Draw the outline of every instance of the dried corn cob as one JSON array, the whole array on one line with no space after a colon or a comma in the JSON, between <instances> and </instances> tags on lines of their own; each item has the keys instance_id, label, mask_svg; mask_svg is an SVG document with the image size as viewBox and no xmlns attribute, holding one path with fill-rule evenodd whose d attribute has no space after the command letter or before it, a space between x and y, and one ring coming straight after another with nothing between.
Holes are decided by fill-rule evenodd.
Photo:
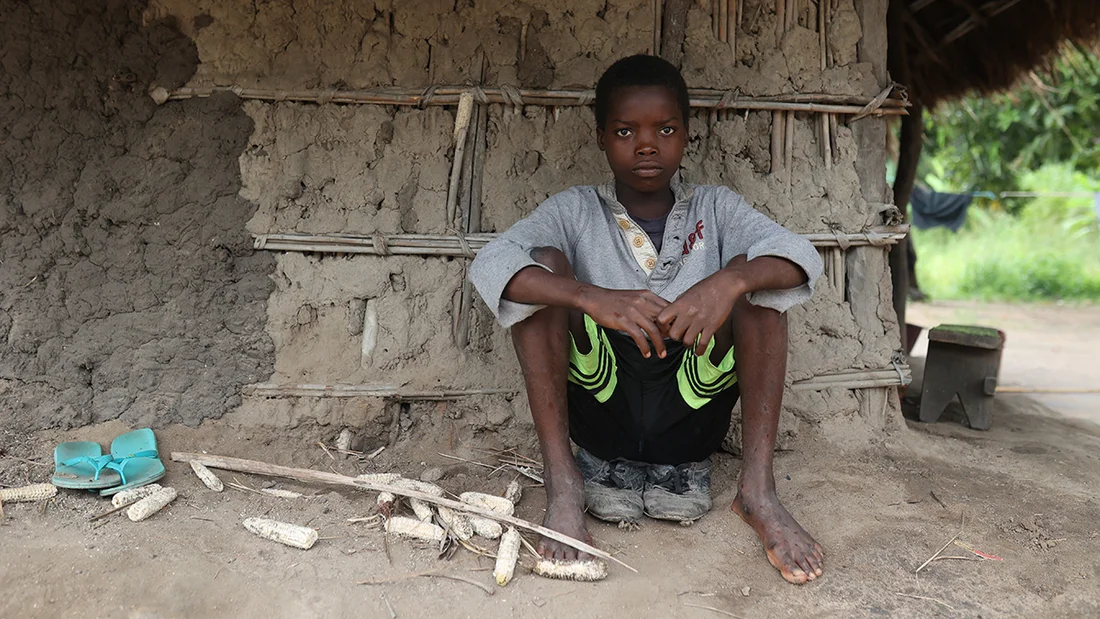
<instances>
[{"instance_id":1,"label":"dried corn cob","mask_svg":"<svg viewBox=\"0 0 1100 619\"><path fill-rule=\"evenodd\" d=\"M129 489L118 492L112 498L112 505L115 507L121 507L135 502L153 494L162 489L161 485L154 483L147 485Z\"/></svg>"},{"instance_id":2,"label":"dried corn cob","mask_svg":"<svg viewBox=\"0 0 1100 619\"><path fill-rule=\"evenodd\" d=\"M518 559L521 540L519 532L513 527L509 527L502 537L498 549L493 574L499 586L506 586L513 577L516 563Z\"/></svg>"},{"instance_id":3,"label":"dried corn cob","mask_svg":"<svg viewBox=\"0 0 1100 619\"><path fill-rule=\"evenodd\" d=\"M522 485L516 480L512 480L508 485L503 498L505 498L515 505L518 505L522 496Z\"/></svg>"},{"instance_id":4,"label":"dried corn cob","mask_svg":"<svg viewBox=\"0 0 1100 619\"><path fill-rule=\"evenodd\" d=\"M127 513L130 520L134 522L142 521L148 518L177 498L177 493L175 489L170 487L164 487L152 494L143 498L128 508Z\"/></svg>"},{"instance_id":5,"label":"dried corn cob","mask_svg":"<svg viewBox=\"0 0 1100 619\"><path fill-rule=\"evenodd\" d=\"M492 540L500 538L503 532L503 529L499 522L483 517L469 514L468 518L473 529L476 534L484 538Z\"/></svg>"},{"instance_id":6,"label":"dried corn cob","mask_svg":"<svg viewBox=\"0 0 1100 619\"><path fill-rule=\"evenodd\" d=\"M368 473L358 475L356 479L368 482L369 483L386 484L390 484L403 477L398 473Z\"/></svg>"},{"instance_id":7,"label":"dried corn cob","mask_svg":"<svg viewBox=\"0 0 1100 619\"><path fill-rule=\"evenodd\" d=\"M447 507L437 507L436 509L440 520L459 540L468 541L474 534L474 530L468 515L455 512Z\"/></svg>"},{"instance_id":8,"label":"dried corn cob","mask_svg":"<svg viewBox=\"0 0 1100 619\"><path fill-rule=\"evenodd\" d=\"M420 500L412 498L408 498L408 504L416 516L417 519L423 522L431 522L433 515L432 507Z\"/></svg>"},{"instance_id":9,"label":"dried corn cob","mask_svg":"<svg viewBox=\"0 0 1100 619\"><path fill-rule=\"evenodd\" d=\"M462 502L479 507L485 508L504 515L512 515L514 512L514 504L504 497L475 492L463 492L459 497Z\"/></svg>"},{"instance_id":10,"label":"dried corn cob","mask_svg":"<svg viewBox=\"0 0 1100 619\"><path fill-rule=\"evenodd\" d=\"M26 502L47 499L56 496L57 492L57 488L51 484L44 483L12 488L0 489L0 501L7 502Z\"/></svg>"},{"instance_id":11,"label":"dried corn cob","mask_svg":"<svg viewBox=\"0 0 1100 619\"><path fill-rule=\"evenodd\" d=\"M437 497L443 497L445 493L442 488L434 484L410 479L400 478L390 483L394 486L405 489L422 492Z\"/></svg>"},{"instance_id":12,"label":"dried corn cob","mask_svg":"<svg viewBox=\"0 0 1100 619\"><path fill-rule=\"evenodd\" d=\"M196 461L191 461L190 465L193 471L207 488L216 492L223 492L224 486L220 479L204 465Z\"/></svg>"},{"instance_id":13,"label":"dried corn cob","mask_svg":"<svg viewBox=\"0 0 1100 619\"><path fill-rule=\"evenodd\" d=\"M441 542L445 537L445 531L440 527L429 522L425 522L407 517L396 516L389 518L386 522L386 531L391 534L412 539L417 539L432 542Z\"/></svg>"},{"instance_id":14,"label":"dried corn cob","mask_svg":"<svg viewBox=\"0 0 1100 619\"><path fill-rule=\"evenodd\" d=\"M249 531L261 537L286 545L306 550L310 549L318 539L318 532L311 528L278 521L254 517L245 520L242 525Z\"/></svg>"},{"instance_id":15,"label":"dried corn cob","mask_svg":"<svg viewBox=\"0 0 1100 619\"><path fill-rule=\"evenodd\" d=\"M536 574L548 578L589 582L601 580L607 577L608 572L606 563L596 560L574 561L560 561L552 559L541 559L536 562L533 570Z\"/></svg>"},{"instance_id":16,"label":"dried corn cob","mask_svg":"<svg viewBox=\"0 0 1100 619\"><path fill-rule=\"evenodd\" d=\"M293 499L300 498L304 495L293 491L271 488L261 488L259 491L265 494L281 498Z\"/></svg>"}]
</instances>

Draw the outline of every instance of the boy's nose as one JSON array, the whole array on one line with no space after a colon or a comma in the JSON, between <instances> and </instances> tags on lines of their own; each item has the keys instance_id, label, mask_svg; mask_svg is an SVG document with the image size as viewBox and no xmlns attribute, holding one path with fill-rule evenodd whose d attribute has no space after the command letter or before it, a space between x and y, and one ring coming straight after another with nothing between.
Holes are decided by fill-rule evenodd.
<instances>
[{"instance_id":1,"label":"boy's nose","mask_svg":"<svg viewBox=\"0 0 1100 619\"><path fill-rule=\"evenodd\" d=\"M654 156L658 153L657 147L650 145L640 145L636 151L636 155L649 157Z\"/></svg>"}]
</instances>

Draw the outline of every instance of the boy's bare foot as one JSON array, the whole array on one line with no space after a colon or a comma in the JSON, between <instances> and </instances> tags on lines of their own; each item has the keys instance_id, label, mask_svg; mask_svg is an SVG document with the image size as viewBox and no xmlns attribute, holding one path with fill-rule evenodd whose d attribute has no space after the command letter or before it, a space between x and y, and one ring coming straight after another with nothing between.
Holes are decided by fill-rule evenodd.
<instances>
[{"instance_id":1,"label":"boy's bare foot","mask_svg":"<svg viewBox=\"0 0 1100 619\"><path fill-rule=\"evenodd\" d=\"M585 525L583 492L578 499L567 494L549 497L543 526L590 544L592 540ZM545 558L565 561L586 560L591 558L588 554L556 541L542 537L537 547L538 553Z\"/></svg>"},{"instance_id":2,"label":"boy's bare foot","mask_svg":"<svg viewBox=\"0 0 1100 619\"><path fill-rule=\"evenodd\" d=\"M769 561L788 582L801 584L821 576L824 556L823 548L805 531L781 504L774 490L753 492L742 486L732 506L733 510L754 529L762 541Z\"/></svg>"}]
</instances>

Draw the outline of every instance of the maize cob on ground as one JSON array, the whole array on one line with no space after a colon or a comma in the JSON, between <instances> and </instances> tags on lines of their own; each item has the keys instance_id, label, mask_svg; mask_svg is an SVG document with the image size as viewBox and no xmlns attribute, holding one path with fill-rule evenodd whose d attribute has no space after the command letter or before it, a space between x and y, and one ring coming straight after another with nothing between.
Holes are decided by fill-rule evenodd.
<instances>
[{"instance_id":1,"label":"maize cob on ground","mask_svg":"<svg viewBox=\"0 0 1100 619\"><path fill-rule=\"evenodd\" d=\"M311 528L273 520L253 517L245 520L242 525L249 531L261 537L289 546L306 550L310 549L318 539L318 532Z\"/></svg>"},{"instance_id":2,"label":"maize cob on ground","mask_svg":"<svg viewBox=\"0 0 1100 619\"><path fill-rule=\"evenodd\" d=\"M417 519L423 522L431 522L433 515L432 508L426 503L418 499L409 498L408 502Z\"/></svg>"},{"instance_id":3,"label":"maize cob on ground","mask_svg":"<svg viewBox=\"0 0 1100 619\"><path fill-rule=\"evenodd\" d=\"M204 465L196 461L191 461L190 465L194 473L207 488L216 492L222 492L224 489L224 485L218 477Z\"/></svg>"},{"instance_id":4,"label":"maize cob on ground","mask_svg":"<svg viewBox=\"0 0 1100 619\"><path fill-rule=\"evenodd\" d=\"M400 478L391 482L390 485L400 488L422 492L437 497L442 497L446 494L442 488L434 484L410 479Z\"/></svg>"},{"instance_id":5,"label":"maize cob on ground","mask_svg":"<svg viewBox=\"0 0 1100 619\"><path fill-rule=\"evenodd\" d=\"M395 516L388 519L385 526L387 533L406 538L438 543L444 540L446 535L442 528L429 522L425 522L412 518Z\"/></svg>"},{"instance_id":6,"label":"maize cob on ground","mask_svg":"<svg viewBox=\"0 0 1100 619\"><path fill-rule=\"evenodd\" d=\"M460 501L498 513L511 516L514 513L515 505L506 498L499 496L476 492L463 492L459 497Z\"/></svg>"},{"instance_id":7,"label":"maize cob on ground","mask_svg":"<svg viewBox=\"0 0 1100 619\"><path fill-rule=\"evenodd\" d=\"M174 488L168 487L164 487L151 494L141 499L129 507L127 511L127 515L131 521L137 522L145 520L157 512L177 498L177 492Z\"/></svg>"},{"instance_id":8,"label":"maize cob on ground","mask_svg":"<svg viewBox=\"0 0 1100 619\"><path fill-rule=\"evenodd\" d=\"M607 564L602 561L595 560L575 561L561 561L550 559L540 559L535 564L533 572L546 578L590 582L606 579L608 573Z\"/></svg>"},{"instance_id":9,"label":"maize cob on ground","mask_svg":"<svg viewBox=\"0 0 1100 619\"><path fill-rule=\"evenodd\" d=\"M500 538L503 532L502 525L495 521L481 516L469 515L469 519L471 526L476 534L484 538L492 540Z\"/></svg>"},{"instance_id":10,"label":"maize cob on ground","mask_svg":"<svg viewBox=\"0 0 1100 619\"><path fill-rule=\"evenodd\" d=\"M387 484L391 484L402 477L399 473L368 473L358 475L356 479L370 483Z\"/></svg>"},{"instance_id":11,"label":"maize cob on ground","mask_svg":"<svg viewBox=\"0 0 1100 619\"><path fill-rule=\"evenodd\" d=\"M151 495L163 488L160 484L154 483L149 485L123 490L112 496L112 505L115 507L121 507L136 502L136 501Z\"/></svg>"},{"instance_id":12,"label":"maize cob on ground","mask_svg":"<svg viewBox=\"0 0 1100 619\"><path fill-rule=\"evenodd\" d=\"M468 515L455 512L447 507L437 507L437 512L439 519L459 540L466 541L472 538L475 532Z\"/></svg>"},{"instance_id":13,"label":"maize cob on ground","mask_svg":"<svg viewBox=\"0 0 1100 619\"><path fill-rule=\"evenodd\" d=\"M516 480L512 480L508 485L503 497L515 505L516 505L520 502L522 495L522 485Z\"/></svg>"},{"instance_id":14,"label":"maize cob on ground","mask_svg":"<svg viewBox=\"0 0 1100 619\"><path fill-rule=\"evenodd\" d=\"M34 501L46 499L56 496L57 492L57 488L51 484L47 483L40 483L20 487L0 489L0 501L9 503Z\"/></svg>"},{"instance_id":15,"label":"maize cob on ground","mask_svg":"<svg viewBox=\"0 0 1100 619\"><path fill-rule=\"evenodd\" d=\"M515 566L518 560L521 540L519 532L513 527L509 527L502 537L498 549L493 574L498 586L504 586L508 584L514 575Z\"/></svg>"}]
</instances>

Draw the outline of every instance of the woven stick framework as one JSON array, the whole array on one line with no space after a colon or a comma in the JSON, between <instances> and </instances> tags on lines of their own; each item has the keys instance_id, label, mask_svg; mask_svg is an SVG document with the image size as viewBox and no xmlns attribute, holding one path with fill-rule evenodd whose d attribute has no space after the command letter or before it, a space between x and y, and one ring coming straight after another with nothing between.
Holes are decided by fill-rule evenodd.
<instances>
[{"instance_id":1,"label":"woven stick framework","mask_svg":"<svg viewBox=\"0 0 1100 619\"><path fill-rule=\"evenodd\" d=\"M502 87L491 88L442 86L419 89L388 88L355 90L281 90L233 86L231 87L181 88L170 91L156 86L149 93L157 103L208 97L220 92L231 92L244 99L284 102L393 105L398 106L457 106L464 92L471 94L475 102L483 104L504 104L518 107L527 105L555 107L592 106L596 97L593 90L537 90ZM724 110L775 110L814 113L881 115L905 115L908 102L901 98L887 98L880 102L868 97L831 94L800 94L759 97L740 96L737 92L708 89L691 89L690 104L693 108Z\"/></svg>"},{"instance_id":2,"label":"woven stick framework","mask_svg":"<svg viewBox=\"0 0 1100 619\"><path fill-rule=\"evenodd\" d=\"M402 400L442 401L474 396L494 395L512 397L520 392L520 388L480 388L460 389L456 388L432 390L399 387L391 385L342 385L256 383L242 388L242 395L263 398L350 398L363 397ZM896 367L876 370L855 369L823 374L794 382L791 389L798 390L853 389L883 387L893 387L907 385L912 381L909 366L900 364Z\"/></svg>"},{"instance_id":3,"label":"woven stick framework","mask_svg":"<svg viewBox=\"0 0 1100 619\"><path fill-rule=\"evenodd\" d=\"M473 233L462 235L391 234L359 235L334 234L320 235L298 234L263 234L254 236L254 248L258 250L325 253L363 254L385 256L391 255L472 257L489 242L499 235L495 233ZM808 233L802 235L818 248L834 247L845 249L852 246L885 246L895 244L908 233L908 225L875 227L865 231L848 233L832 232Z\"/></svg>"}]
</instances>

